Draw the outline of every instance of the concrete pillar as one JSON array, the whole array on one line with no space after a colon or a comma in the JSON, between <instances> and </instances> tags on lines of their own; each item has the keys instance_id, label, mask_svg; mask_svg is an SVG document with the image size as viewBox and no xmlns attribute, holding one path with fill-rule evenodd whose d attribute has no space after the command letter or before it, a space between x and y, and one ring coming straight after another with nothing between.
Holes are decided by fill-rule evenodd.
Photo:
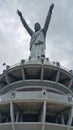
<instances>
[{"instance_id":1,"label":"concrete pillar","mask_svg":"<svg viewBox=\"0 0 73 130\"><path fill-rule=\"evenodd\" d=\"M8 115L6 118L6 122L8 122Z\"/></svg>"},{"instance_id":2,"label":"concrete pillar","mask_svg":"<svg viewBox=\"0 0 73 130\"><path fill-rule=\"evenodd\" d=\"M46 101L44 99L43 107L43 111L42 122L45 122L46 116Z\"/></svg>"},{"instance_id":3,"label":"concrete pillar","mask_svg":"<svg viewBox=\"0 0 73 130\"><path fill-rule=\"evenodd\" d=\"M58 83L60 75L60 68L58 68L58 70L55 81Z\"/></svg>"},{"instance_id":4,"label":"concrete pillar","mask_svg":"<svg viewBox=\"0 0 73 130\"><path fill-rule=\"evenodd\" d=\"M42 104L39 112L39 122L42 122L42 116L43 110L43 106Z\"/></svg>"},{"instance_id":5,"label":"concrete pillar","mask_svg":"<svg viewBox=\"0 0 73 130\"><path fill-rule=\"evenodd\" d=\"M20 116L20 122L22 122L22 113Z\"/></svg>"},{"instance_id":6,"label":"concrete pillar","mask_svg":"<svg viewBox=\"0 0 73 130\"><path fill-rule=\"evenodd\" d=\"M20 121L19 120L19 111L17 109L16 118L16 122Z\"/></svg>"},{"instance_id":7,"label":"concrete pillar","mask_svg":"<svg viewBox=\"0 0 73 130\"><path fill-rule=\"evenodd\" d=\"M3 84L4 83L0 82L0 91L3 87Z\"/></svg>"},{"instance_id":8,"label":"concrete pillar","mask_svg":"<svg viewBox=\"0 0 73 130\"><path fill-rule=\"evenodd\" d=\"M70 89L72 85L73 81L73 77L72 77L69 82L68 88Z\"/></svg>"},{"instance_id":9,"label":"concrete pillar","mask_svg":"<svg viewBox=\"0 0 73 130\"><path fill-rule=\"evenodd\" d=\"M7 84L8 86L10 82L9 79L7 72L7 70L5 70L5 76Z\"/></svg>"},{"instance_id":10,"label":"concrete pillar","mask_svg":"<svg viewBox=\"0 0 73 130\"><path fill-rule=\"evenodd\" d=\"M56 123L58 124L59 123L58 118L56 115Z\"/></svg>"},{"instance_id":11,"label":"concrete pillar","mask_svg":"<svg viewBox=\"0 0 73 130\"><path fill-rule=\"evenodd\" d=\"M24 69L24 60L22 60L21 63L21 68L23 81L25 80L25 76Z\"/></svg>"},{"instance_id":12,"label":"concrete pillar","mask_svg":"<svg viewBox=\"0 0 73 130\"><path fill-rule=\"evenodd\" d=\"M2 114L0 112L0 123L2 123Z\"/></svg>"},{"instance_id":13,"label":"concrete pillar","mask_svg":"<svg viewBox=\"0 0 73 130\"><path fill-rule=\"evenodd\" d=\"M69 111L69 118L67 124L67 125L71 126L73 113L73 107L71 107Z\"/></svg>"},{"instance_id":14,"label":"concrete pillar","mask_svg":"<svg viewBox=\"0 0 73 130\"><path fill-rule=\"evenodd\" d=\"M43 79L43 64L42 62L41 73L41 82Z\"/></svg>"},{"instance_id":15,"label":"concrete pillar","mask_svg":"<svg viewBox=\"0 0 73 130\"><path fill-rule=\"evenodd\" d=\"M15 130L14 119L14 108L12 100L10 103L10 110L11 120L12 126L12 130Z\"/></svg>"},{"instance_id":16,"label":"concrete pillar","mask_svg":"<svg viewBox=\"0 0 73 130\"><path fill-rule=\"evenodd\" d=\"M44 100L43 106L42 119L42 130L45 130L45 126L46 114L46 100Z\"/></svg>"},{"instance_id":17,"label":"concrete pillar","mask_svg":"<svg viewBox=\"0 0 73 130\"><path fill-rule=\"evenodd\" d=\"M64 124L65 126L64 116L62 112L61 114L61 124Z\"/></svg>"}]
</instances>

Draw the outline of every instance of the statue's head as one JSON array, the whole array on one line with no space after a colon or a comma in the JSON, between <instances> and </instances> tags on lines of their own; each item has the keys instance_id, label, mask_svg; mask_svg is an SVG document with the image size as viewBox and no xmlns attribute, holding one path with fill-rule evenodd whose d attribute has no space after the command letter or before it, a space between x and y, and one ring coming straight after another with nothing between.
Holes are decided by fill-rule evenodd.
<instances>
[{"instance_id":1,"label":"statue's head","mask_svg":"<svg viewBox=\"0 0 73 130\"><path fill-rule=\"evenodd\" d=\"M39 23L35 23L34 27L35 31L35 32L41 29L41 27Z\"/></svg>"}]
</instances>

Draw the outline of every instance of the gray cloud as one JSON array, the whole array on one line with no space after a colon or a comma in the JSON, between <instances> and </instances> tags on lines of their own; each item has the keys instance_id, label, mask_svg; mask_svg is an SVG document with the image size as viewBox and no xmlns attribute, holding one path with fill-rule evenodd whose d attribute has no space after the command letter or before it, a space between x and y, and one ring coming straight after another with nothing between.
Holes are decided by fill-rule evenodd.
<instances>
[{"instance_id":1,"label":"gray cloud","mask_svg":"<svg viewBox=\"0 0 73 130\"><path fill-rule=\"evenodd\" d=\"M46 44L46 56L50 58L50 60L55 61L60 61L61 63L61 64L70 69L73 69L73 28L73 0L60 0L62 1L56 0L42 0L31 0L33 1L27 0L12 0L0 0L0 71L1 73L3 68L4 69L2 65L5 62L10 65L15 64L21 60L22 59L28 58L30 52L29 51L29 45L30 37L26 31L23 27L21 23L19 18L16 13L16 10L19 9L23 12L23 15L33 30L34 23L38 21L39 22L40 22L42 27L43 27L48 10L51 3L54 2L55 6L54 10L53 11L51 22L47 33Z\"/></svg>"}]
</instances>

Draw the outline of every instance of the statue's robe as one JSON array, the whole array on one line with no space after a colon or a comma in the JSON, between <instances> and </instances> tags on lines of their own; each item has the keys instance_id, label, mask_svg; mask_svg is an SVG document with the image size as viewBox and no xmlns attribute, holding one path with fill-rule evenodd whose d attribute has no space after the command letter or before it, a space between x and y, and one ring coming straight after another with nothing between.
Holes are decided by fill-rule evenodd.
<instances>
[{"instance_id":1,"label":"statue's robe","mask_svg":"<svg viewBox=\"0 0 73 130\"><path fill-rule=\"evenodd\" d=\"M45 57L45 36L42 28L41 30L34 32L31 38L30 43L30 52L31 50L30 56L34 58L37 58L39 56L40 58L43 54Z\"/></svg>"}]
</instances>

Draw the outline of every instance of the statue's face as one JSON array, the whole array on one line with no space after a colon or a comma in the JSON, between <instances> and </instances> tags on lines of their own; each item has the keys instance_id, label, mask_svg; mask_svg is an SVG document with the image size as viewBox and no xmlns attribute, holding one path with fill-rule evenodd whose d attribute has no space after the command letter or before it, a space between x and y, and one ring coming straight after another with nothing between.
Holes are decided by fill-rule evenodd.
<instances>
[{"instance_id":1,"label":"statue's face","mask_svg":"<svg viewBox=\"0 0 73 130\"><path fill-rule=\"evenodd\" d=\"M39 23L35 23L34 27L35 31L35 32L41 29L41 27Z\"/></svg>"}]
</instances>

